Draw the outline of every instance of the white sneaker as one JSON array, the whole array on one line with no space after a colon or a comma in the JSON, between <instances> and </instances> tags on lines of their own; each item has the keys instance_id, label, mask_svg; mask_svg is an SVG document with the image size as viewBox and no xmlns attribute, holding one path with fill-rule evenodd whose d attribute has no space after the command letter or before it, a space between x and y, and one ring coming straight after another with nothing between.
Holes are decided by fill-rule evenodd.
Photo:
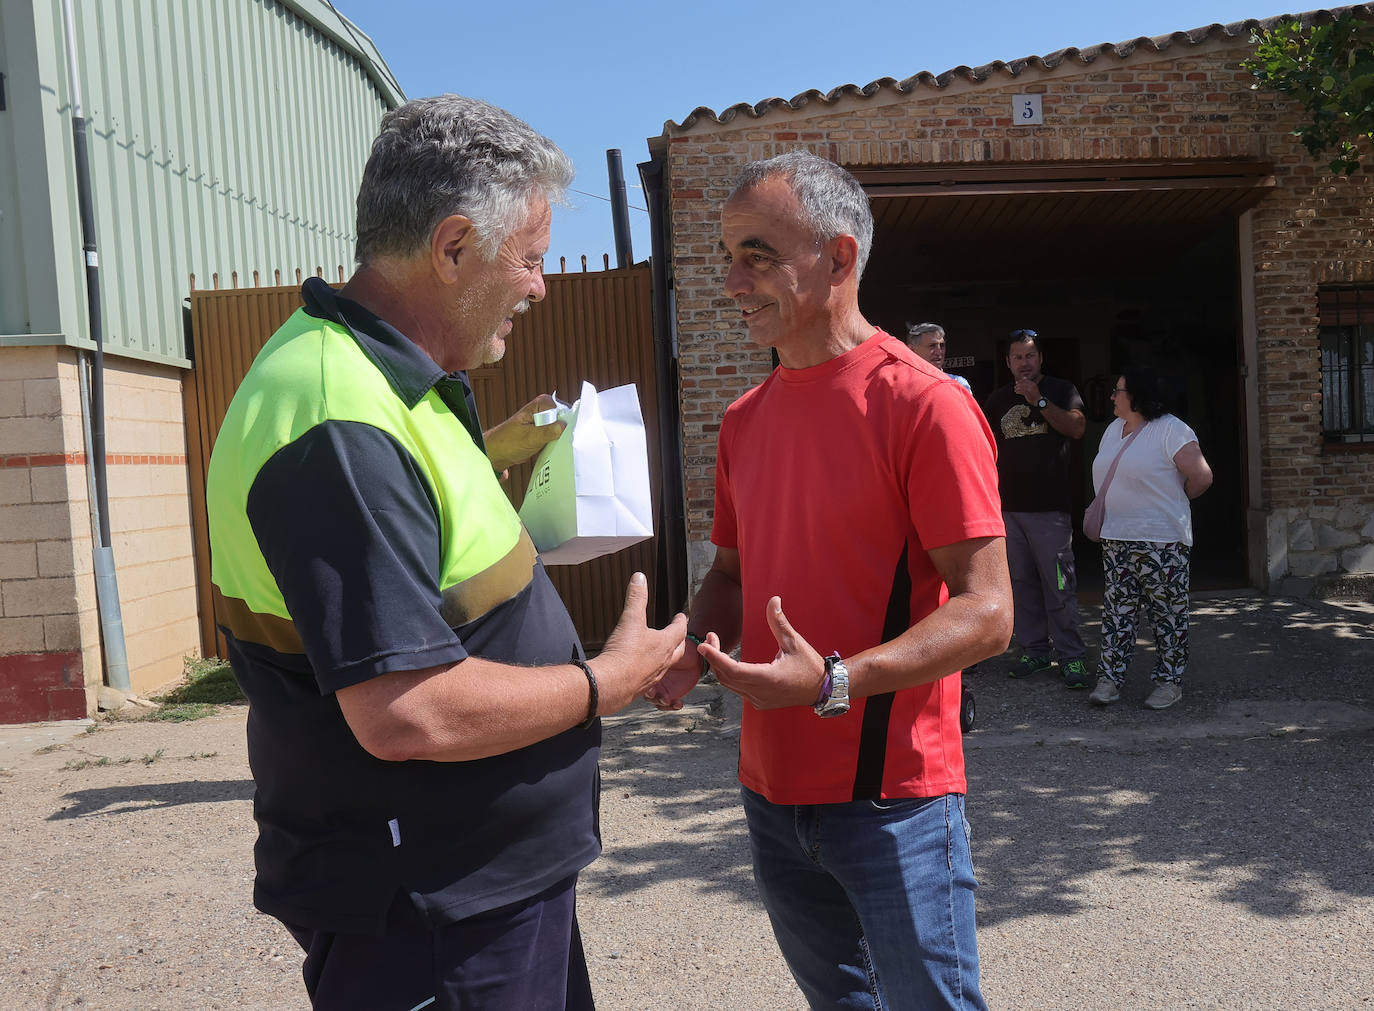
<instances>
[{"instance_id":1,"label":"white sneaker","mask_svg":"<svg viewBox=\"0 0 1374 1011\"><path fill-rule=\"evenodd\" d=\"M1099 705L1106 705L1116 702L1120 697L1119 687L1109 678L1105 676L1098 677L1096 686L1089 696L1089 701Z\"/></svg>"},{"instance_id":2,"label":"white sneaker","mask_svg":"<svg viewBox=\"0 0 1374 1011\"><path fill-rule=\"evenodd\" d=\"M1144 704L1148 708L1155 710L1163 710L1180 701L1183 693L1180 685L1176 682L1160 682L1147 698Z\"/></svg>"}]
</instances>

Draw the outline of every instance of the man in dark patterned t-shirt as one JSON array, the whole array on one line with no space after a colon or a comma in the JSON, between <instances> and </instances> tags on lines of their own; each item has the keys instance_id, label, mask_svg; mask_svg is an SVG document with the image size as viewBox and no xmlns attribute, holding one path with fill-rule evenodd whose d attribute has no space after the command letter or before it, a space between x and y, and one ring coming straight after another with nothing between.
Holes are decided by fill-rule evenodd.
<instances>
[{"instance_id":1,"label":"man in dark patterned t-shirt","mask_svg":"<svg viewBox=\"0 0 1374 1011\"><path fill-rule=\"evenodd\" d=\"M1086 426L1082 398L1072 383L1042 374L1043 357L1034 330L1022 329L1011 332L1007 360L1014 382L994 391L982 406L997 441L999 482L1015 611L1015 638L1022 652L1008 674L1020 679L1051 668L1056 657L1066 687L1078 689L1090 686L1079 625L1070 508L1069 441L1083 438Z\"/></svg>"}]
</instances>

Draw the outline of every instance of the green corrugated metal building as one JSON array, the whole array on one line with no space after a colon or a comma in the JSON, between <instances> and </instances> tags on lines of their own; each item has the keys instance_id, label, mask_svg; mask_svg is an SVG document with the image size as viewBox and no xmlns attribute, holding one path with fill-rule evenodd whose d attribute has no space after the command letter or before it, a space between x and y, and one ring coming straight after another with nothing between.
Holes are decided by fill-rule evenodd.
<instances>
[{"instance_id":1,"label":"green corrugated metal building","mask_svg":"<svg viewBox=\"0 0 1374 1011\"><path fill-rule=\"evenodd\" d=\"M256 269L266 283L274 272L351 264L354 222L353 201L368 145L382 113L402 101L401 91L369 39L320 0L120 0L72 0L82 110L88 123L100 255L106 352L186 365L180 308L193 274L199 287L230 286L233 273L246 285ZM84 283L61 0L0 0L0 73L4 73L4 110L0 115L0 345L83 344L87 335Z\"/></svg>"},{"instance_id":2,"label":"green corrugated metal building","mask_svg":"<svg viewBox=\"0 0 1374 1011\"><path fill-rule=\"evenodd\" d=\"M405 97L368 36L319 0L0 0L0 722L86 715L101 679L100 632L95 609L80 375L90 342L72 127L74 93L68 71L64 3L70 3L81 112L86 119L100 268L111 522L134 690L171 681L198 645L180 380L191 363L182 310L190 289L294 282L297 269L333 277L352 270L355 191L380 117Z\"/></svg>"}]
</instances>

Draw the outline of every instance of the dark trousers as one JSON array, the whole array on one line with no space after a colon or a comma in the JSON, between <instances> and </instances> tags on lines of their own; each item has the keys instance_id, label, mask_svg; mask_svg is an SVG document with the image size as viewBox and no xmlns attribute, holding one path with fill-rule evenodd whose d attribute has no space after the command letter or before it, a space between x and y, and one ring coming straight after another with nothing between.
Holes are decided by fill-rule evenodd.
<instances>
[{"instance_id":1,"label":"dark trousers","mask_svg":"<svg viewBox=\"0 0 1374 1011\"><path fill-rule=\"evenodd\" d=\"M1084 657L1085 649L1080 635L1071 521L1067 512L1003 512L1006 534L1006 550L1013 593L1014 615L1014 636L1023 654L1040 657L1055 657L1062 663Z\"/></svg>"},{"instance_id":2,"label":"dark trousers","mask_svg":"<svg viewBox=\"0 0 1374 1011\"><path fill-rule=\"evenodd\" d=\"M594 1004L575 911L575 876L526 901L491 910L444 927L429 928L406 895L399 895L389 914L386 933L380 936L330 932L284 924L306 953L303 974L312 1007L318 1011L502 1011L516 1008L544 1011L592 1011Z\"/></svg>"}]
</instances>

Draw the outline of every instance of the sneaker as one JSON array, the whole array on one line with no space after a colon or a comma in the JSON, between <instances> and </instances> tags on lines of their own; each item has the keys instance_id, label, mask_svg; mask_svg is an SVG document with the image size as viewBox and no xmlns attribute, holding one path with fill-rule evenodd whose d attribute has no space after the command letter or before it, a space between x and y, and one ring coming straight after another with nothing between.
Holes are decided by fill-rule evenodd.
<instances>
[{"instance_id":1,"label":"sneaker","mask_svg":"<svg viewBox=\"0 0 1374 1011\"><path fill-rule=\"evenodd\" d=\"M1089 698L1092 703L1100 705L1106 705L1116 702L1120 697L1120 690L1118 685L1108 677L1103 676L1098 678L1097 683Z\"/></svg>"},{"instance_id":2,"label":"sneaker","mask_svg":"<svg viewBox=\"0 0 1374 1011\"><path fill-rule=\"evenodd\" d=\"M1155 710L1163 710L1180 701L1183 693L1178 682L1165 681L1159 683L1145 701L1145 707Z\"/></svg>"},{"instance_id":3,"label":"sneaker","mask_svg":"<svg viewBox=\"0 0 1374 1011\"><path fill-rule=\"evenodd\" d=\"M1082 659L1074 659L1062 664L1061 667L1065 686L1070 689L1082 689L1089 687L1089 675L1085 663Z\"/></svg>"},{"instance_id":4,"label":"sneaker","mask_svg":"<svg viewBox=\"0 0 1374 1011\"><path fill-rule=\"evenodd\" d=\"M1049 669L1053 666L1049 657L1033 656L1024 653L1008 672L1009 678L1022 679Z\"/></svg>"}]
</instances>

